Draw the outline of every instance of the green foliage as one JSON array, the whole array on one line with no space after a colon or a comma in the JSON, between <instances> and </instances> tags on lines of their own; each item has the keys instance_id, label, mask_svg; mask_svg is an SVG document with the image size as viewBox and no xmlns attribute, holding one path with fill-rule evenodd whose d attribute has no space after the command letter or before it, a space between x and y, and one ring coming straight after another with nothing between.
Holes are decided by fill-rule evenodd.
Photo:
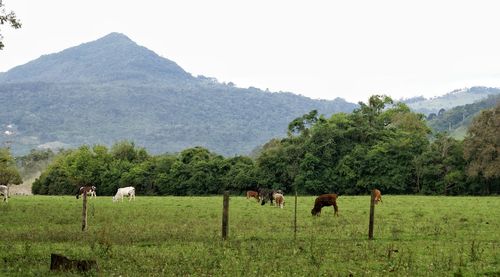
<instances>
[{"instance_id":1,"label":"green foliage","mask_svg":"<svg viewBox=\"0 0 500 277\"><path fill-rule=\"evenodd\" d=\"M467 169L467 174L472 177L483 181L482 191L486 193L500 193L500 138L500 103L498 103L495 108L482 111L480 115L475 118L469 129L466 137L464 140L464 152L465 158L469 163Z\"/></svg>"},{"instance_id":2,"label":"green foliage","mask_svg":"<svg viewBox=\"0 0 500 277\"><path fill-rule=\"evenodd\" d=\"M388 107L392 102L392 98L375 95L369 99L368 104L360 103L360 107L351 114L336 114L328 119L312 120L307 129L302 124L308 117L317 118L313 113L297 118L290 126L300 131L298 136L285 138L269 147L264 147L257 161L257 166L267 183L287 189L294 189L296 185L299 192L310 194L333 192L344 194L353 194L366 193L374 187L378 187L387 193L410 193L414 182L415 169L412 162L413 157L420 155L428 144L427 137L429 131L425 124L423 116L412 113L406 105L401 103Z\"/></svg>"},{"instance_id":3,"label":"green foliage","mask_svg":"<svg viewBox=\"0 0 500 277\"><path fill-rule=\"evenodd\" d=\"M464 159L464 144L443 134L438 134L429 142L430 129L426 125L424 115L414 113L403 103L392 104L390 97L374 95L369 99L368 104L360 103L360 107L351 114L338 113L326 118L314 110L291 121L288 136L282 139L273 139L258 149L255 160L241 156L226 158L201 147L187 148L177 154L150 155L144 148L139 148L131 141L119 141L108 150L104 145L82 146L78 149L62 152L36 182L33 186L33 192L39 194L63 194L74 193L79 185L96 185L100 195L112 195L119 187L135 186L139 195L208 195L219 194L226 190L239 194L249 189L268 188L281 189L287 193L318 194L332 192L342 194L365 194L375 187L387 194L423 193L448 195L493 193L498 191L498 178L490 174L497 169L496 160L488 164L488 159L473 163L472 154L477 153L476 157L494 157L497 129L492 129L494 120L482 119L477 122L489 122L487 126L476 126L466 143L468 160ZM473 170L479 168L478 164L486 168L475 175L466 173L466 169Z\"/></svg>"},{"instance_id":4,"label":"green foliage","mask_svg":"<svg viewBox=\"0 0 500 277\"><path fill-rule=\"evenodd\" d=\"M243 157L226 158L215 154L202 147L189 148L176 155L169 155L151 156L142 148L138 148L131 142L124 141L114 144L110 151L103 145L83 146L78 149L61 152L43 173L34 183L32 188L33 194L74 194L79 186L86 185L95 185L99 195L113 195L119 187L134 186L138 194L149 195L197 195L218 194L227 189L231 190L235 193L240 193L248 189L257 187L257 181L254 164L251 159Z\"/></svg>"},{"instance_id":5,"label":"green foliage","mask_svg":"<svg viewBox=\"0 0 500 277\"><path fill-rule=\"evenodd\" d=\"M22 179L20 175L16 166L15 160L10 153L10 150L7 148L0 148L0 185L8 185L13 184L17 185L22 183Z\"/></svg>"},{"instance_id":6,"label":"green foliage","mask_svg":"<svg viewBox=\"0 0 500 277\"><path fill-rule=\"evenodd\" d=\"M7 12L4 5L2 0L0 0L0 25L9 24L12 28L16 29L21 28L22 25L20 21L17 17L15 13L12 11ZM3 37L1 33L0 34L0 50L2 50L3 49L5 45L2 41Z\"/></svg>"},{"instance_id":7,"label":"green foliage","mask_svg":"<svg viewBox=\"0 0 500 277\"><path fill-rule=\"evenodd\" d=\"M415 192L420 192L428 194L457 194L478 193L478 191L471 187L471 182L467 177L465 173L466 162L463 156L463 147L462 142L442 134L438 134L436 138L422 154L412 161L417 169L417 181L415 185Z\"/></svg>"}]
</instances>

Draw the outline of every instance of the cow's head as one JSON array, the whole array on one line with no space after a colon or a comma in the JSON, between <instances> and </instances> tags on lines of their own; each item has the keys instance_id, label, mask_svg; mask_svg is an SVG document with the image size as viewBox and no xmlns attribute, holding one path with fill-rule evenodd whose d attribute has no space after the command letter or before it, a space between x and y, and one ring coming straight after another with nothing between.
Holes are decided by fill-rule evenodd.
<instances>
[{"instance_id":1,"label":"cow's head","mask_svg":"<svg viewBox=\"0 0 500 277\"><path fill-rule=\"evenodd\" d=\"M320 208L319 210L315 208L314 207L311 211L311 214L314 216L319 216L321 212Z\"/></svg>"}]
</instances>

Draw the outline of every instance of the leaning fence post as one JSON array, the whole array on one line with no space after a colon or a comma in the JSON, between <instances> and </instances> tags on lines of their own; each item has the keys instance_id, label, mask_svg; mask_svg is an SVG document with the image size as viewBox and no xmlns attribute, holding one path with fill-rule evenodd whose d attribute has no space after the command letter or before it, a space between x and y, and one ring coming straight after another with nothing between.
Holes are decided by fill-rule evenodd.
<instances>
[{"instance_id":1,"label":"leaning fence post","mask_svg":"<svg viewBox=\"0 0 500 277\"><path fill-rule=\"evenodd\" d=\"M375 203L375 192L374 188L371 192L370 212L369 225L369 231L368 236L369 240L372 240L373 238L374 217Z\"/></svg>"},{"instance_id":2,"label":"leaning fence post","mask_svg":"<svg viewBox=\"0 0 500 277\"><path fill-rule=\"evenodd\" d=\"M225 191L224 193L223 202L223 207L222 226L222 239L225 240L227 239L228 231L228 218L229 198L229 191Z\"/></svg>"},{"instance_id":3,"label":"leaning fence post","mask_svg":"<svg viewBox=\"0 0 500 277\"><path fill-rule=\"evenodd\" d=\"M83 200L82 217L82 231L86 231L87 227L87 195L86 191L84 191L83 196Z\"/></svg>"}]
</instances>

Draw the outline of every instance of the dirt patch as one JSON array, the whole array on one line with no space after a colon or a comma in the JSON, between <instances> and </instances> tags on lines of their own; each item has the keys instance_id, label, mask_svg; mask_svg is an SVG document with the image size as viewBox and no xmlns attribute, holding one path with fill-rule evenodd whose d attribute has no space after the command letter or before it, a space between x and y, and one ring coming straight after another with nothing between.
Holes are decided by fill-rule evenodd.
<instances>
[{"instance_id":1,"label":"dirt patch","mask_svg":"<svg viewBox=\"0 0 500 277\"><path fill-rule=\"evenodd\" d=\"M18 185L10 185L9 190L9 194L12 195L32 195L32 190L31 190L33 182L40 176L40 173L37 173L37 174L28 178L24 180L22 184Z\"/></svg>"}]
</instances>

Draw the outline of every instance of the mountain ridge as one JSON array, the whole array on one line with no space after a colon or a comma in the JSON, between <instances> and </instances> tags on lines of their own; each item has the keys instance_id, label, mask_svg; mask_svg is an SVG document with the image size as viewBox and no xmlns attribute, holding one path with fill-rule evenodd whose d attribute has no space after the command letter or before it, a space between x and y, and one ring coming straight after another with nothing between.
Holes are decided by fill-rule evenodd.
<instances>
[{"instance_id":1,"label":"mountain ridge","mask_svg":"<svg viewBox=\"0 0 500 277\"><path fill-rule=\"evenodd\" d=\"M286 127L291 120L315 109L326 115L338 112L350 112L357 106L339 98L332 100L316 100L290 93L269 93L256 88L239 88L232 85L218 82L215 78L200 76L194 77L175 63L134 42L124 35L117 33L111 33L105 37L51 54L14 68L0 75L0 120L16 126L18 130L13 149L24 153L37 146L64 145L76 147L82 144L101 144L110 145L119 140L131 140L155 153L176 152L192 146L202 146L224 155L245 154L272 138L286 135Z\"/></svg>"},{"instance_id":2,"label":"mountain ridge","mask_svg":"<svg viewBox=\"0 0 500 277\"><path fill-rule=\"evenodd\" d=\"M441 109L447 110L457 106L461 106L484 100L490 95L496 95L500 94L500 88L480 86L475 86L468 88L456 89L443 95L427 98L420 96L413 97L406 99L401 99L400 101L405 103L414 111L428 115L433 114L438 114Z\"/></svg>"}]
</instances>

